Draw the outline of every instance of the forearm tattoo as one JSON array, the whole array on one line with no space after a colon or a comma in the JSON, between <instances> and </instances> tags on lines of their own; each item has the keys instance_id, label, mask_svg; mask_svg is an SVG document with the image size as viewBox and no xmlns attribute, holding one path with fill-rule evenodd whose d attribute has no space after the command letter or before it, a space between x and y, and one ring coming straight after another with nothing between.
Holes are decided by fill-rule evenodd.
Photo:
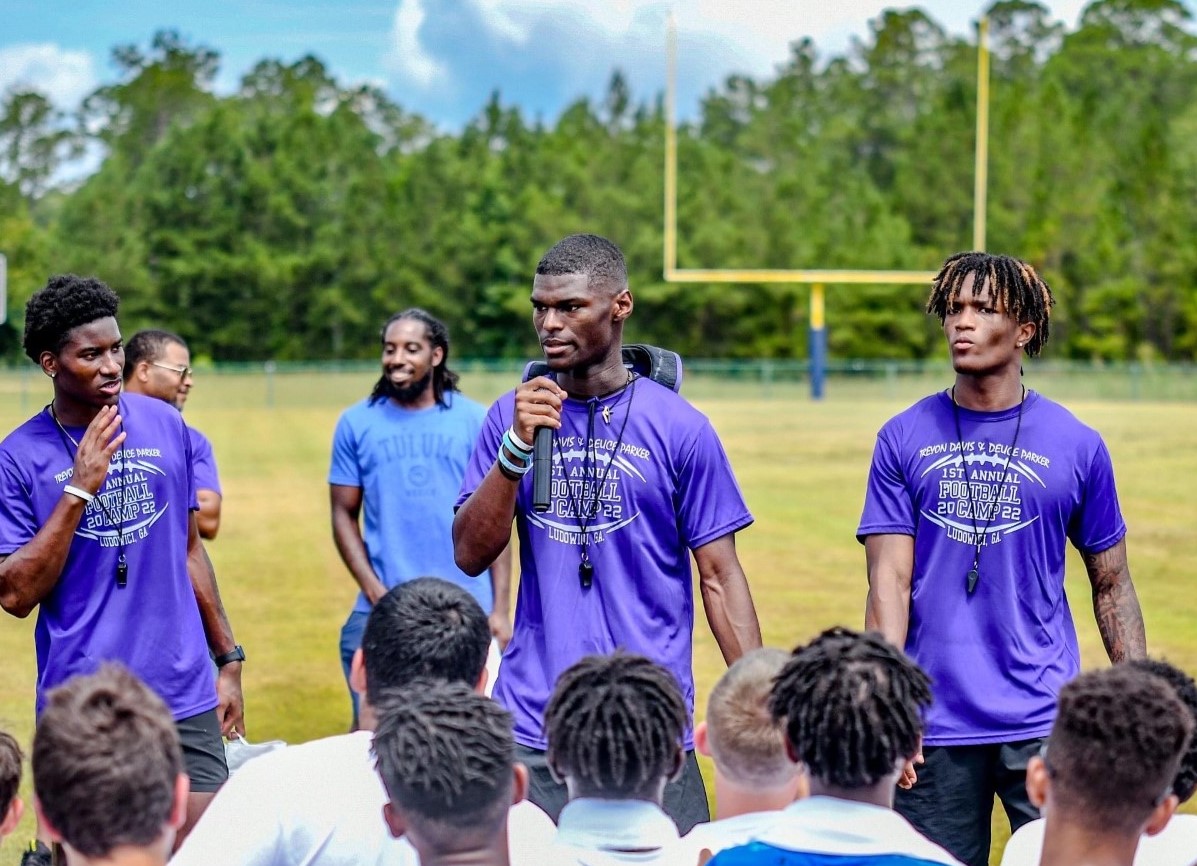
<instances>
[{"instance_id":1,"label":"forearm tattoo","mask_svg":"<svg viewBox=\"0 0 1197 866\"><path fill-rule=\"evenodd\" d=\"M1146 657L1145 629L1140 605L1130 575L1124 544L1120 543L1102 552L1084 555L1084 562L1092 585L1095 617L1109 659L1114 663Z\"/></svg>"}]
</instances>

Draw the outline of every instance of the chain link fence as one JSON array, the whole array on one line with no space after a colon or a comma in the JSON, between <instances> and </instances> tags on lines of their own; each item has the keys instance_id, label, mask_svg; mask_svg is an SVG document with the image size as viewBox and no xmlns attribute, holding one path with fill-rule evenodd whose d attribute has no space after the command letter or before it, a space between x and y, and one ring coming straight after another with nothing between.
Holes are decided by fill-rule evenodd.
<instances>
[{"instance_id":1,"label":"chain link fence","mask_svg":"<svg viewBox=\"0 0 1197 866\"><path fill-rule=\"evenodd\" d=\"M380 372L375 361L348 362L290 362L234 363L196 367L192 404L215 408L340 408L366 396ZM1054 399L1065 401L1197 401L1197 364L1102 364L1048 361L1030 363L1026 370L1026 385ZM694 400L809 400L809 364L800 360L685 360L682 393ZM828 363L825 400L860 400L911 401L952 384L952 373L946 359L922 362L863 360ZM451 366L460 373L463 392L485 403L517 384L526 364L511 360L458 359ZM50 399L51 387L43 375L32 365L0 369L0 400L4 405L3 417L26 417Z\"/></svg>"}]
</instances>

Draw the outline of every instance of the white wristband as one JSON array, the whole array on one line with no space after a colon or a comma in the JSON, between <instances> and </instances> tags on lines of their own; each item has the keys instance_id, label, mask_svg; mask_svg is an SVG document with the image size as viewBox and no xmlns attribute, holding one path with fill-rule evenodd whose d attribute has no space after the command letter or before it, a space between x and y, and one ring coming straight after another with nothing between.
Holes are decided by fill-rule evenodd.
<instances>
[{"instance_id":1,"label":"white wristband","mask_svg":"<svg viewBox=\"0 0 1197 866\"><path fill-rule=\"evenodd\" d=\"M533 452L533 446L523 441L515 431L513 424L509 429L508 433L514 443L520 447L523 451L529 454Z\"/></svg>"},{"instance_id":2,"label":"white wristband","mask_svg":"<svg viewBox=\"0 0 1197 866\"><path fill-rule=\"evenodd\" d=\"M86 503L91 503L96 497L87 491L72 485L66 485L63 489L64 493L77 497Z\"/></svg>"}]
</instances>

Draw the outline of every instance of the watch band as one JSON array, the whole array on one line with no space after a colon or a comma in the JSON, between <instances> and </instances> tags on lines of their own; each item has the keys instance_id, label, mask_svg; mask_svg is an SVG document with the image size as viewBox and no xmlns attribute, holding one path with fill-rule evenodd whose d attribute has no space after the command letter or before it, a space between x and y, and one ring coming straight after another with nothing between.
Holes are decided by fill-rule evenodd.
<instances>
[{"instance_id":1,"label":"watch band","mask_svg":"<svg viewBox=\"0 0 1197 866\"><path fill-rule=\"evenodd\" d=\"M219 669L235 661L243 661L247 658L242 646L238 644L232 650L214 657L214 663Z\"/></svg>"}]
</instances>

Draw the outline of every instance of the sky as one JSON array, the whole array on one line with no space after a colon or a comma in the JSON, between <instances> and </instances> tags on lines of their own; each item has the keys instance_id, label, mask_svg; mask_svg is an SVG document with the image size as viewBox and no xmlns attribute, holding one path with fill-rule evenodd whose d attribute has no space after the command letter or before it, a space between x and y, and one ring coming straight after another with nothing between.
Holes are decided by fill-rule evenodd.
<instances>
[{"instance_id":1,"label":"sky","mask_svg":"<svg viewBox=\"0 0 1197 866\"><path fill-rule=\"evenodd\" d=\"M127 44L146 46L157 29L176 29L192 44L201 44L219 51L222 65L214 89L227 94L259 59L271 57L291 62L309 53L321 58L342 84L369 83L380 86L405 109L419 113L446 130L459 128L477 114L495 89L505 104L520 105L527 117L553 121L563 108L581 96L602 97L615 67L623 71L638 102L664 89L664 21L672 7L679 31L679 114L692 117L703 94L735 72L764 78L787 59L790 42L809 35L823 57L844 53L854 38L867 39L869 21L886 8L910 5L878 0L426 0L120 0L3 0L0 4L0 92L15 86L34 86L69 111L92 89L115 79L111 48ZM981 0L926 0L917 4L952 33L965 34L988 2ZM1055 19L1075 28L1085 0L1043 0Z\"/></svg>"}]
</instances>

